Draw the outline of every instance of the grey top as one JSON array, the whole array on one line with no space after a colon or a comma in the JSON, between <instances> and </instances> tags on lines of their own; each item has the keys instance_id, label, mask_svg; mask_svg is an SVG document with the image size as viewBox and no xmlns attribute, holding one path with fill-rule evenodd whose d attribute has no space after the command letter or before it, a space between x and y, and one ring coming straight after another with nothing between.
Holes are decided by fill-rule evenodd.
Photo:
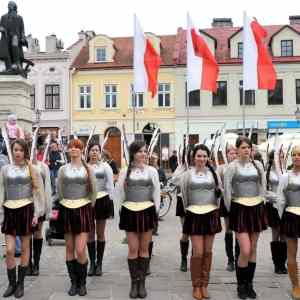
<instances>
[{"instance_id":1,"label":"grey top","mask_svg":"<svg viewBox=\"0 0 300 300\"><path fill-rule=\"evenodd\" d=\"M266 199L268 203L275 204L277 201L277 191L279 183L279 176L276 171L275 168L272 168L270 172L269 179L269 190L266 191Z\"/></svg>"},{"instance_id":2,"label":"grey top","mask_svg":"<svg viewBox=\"0 0 300 300\"><path fill-rule=\"evenodd\" d=\"M88 175L85 167L82 165L79 167L75 166L69 163L59 168L58 179L58 191L60 199L68 199L75 200L79 199L86 198L90 199L93 203L95 202L96 192L95 177L92 170L90 168L90 177L92 181L92 190L90 193L88 190Z\"/></svg>"},{"instance_id":3,"label":"grey top","mask_svg":"<svg viewBox=\"0 0 300 300\"><path fill-rule=\"evenodd\" d=\"M3 167L0 172L0 223L2 222L1 218L3 215L3 204L8 200L21 200L25 198L32 198L34 206L34 216L38 217L42 216L45 212L45 201L43 181L37 169L32 165L32 174L30 174L28 165L18 166L14 164L10 164ZM38 187L35 189L33 189L32 180L33 176Z\"/></svg>"},{"instance_id":4,"label":"grey top","mask_svg":"<svg viewBox=\"0 0 300 300\"><path fill-rule=\"evenodd\" d=\"M200 173L196 173L196 169L193 167L188 170L182 175L181 184L181 188L184 206L186 208L191 205L204 205L213 204L219 206L219 199L216 197L215 192L216 187L214 178L212 172L207 168L204 169L204 172ZM217 173L219 185L220 184L219 188L221 189L221 181Z\"/></svg>"},{"instance_id":5,"label":"grey top","mask_svg":"<svg viewBox=\"0 0 300 300\"><path fill-rule=\"evenodd\" d=\"M96 164L90 164L90 165L93 170L96 180L96 189L97 193L100 192L106 192L109 194L110 198L112 198L113 188L114 190L113 177L113 173L111 167L105 162L100 162L100 161Z\"/></svg>"},{"instance_id":6,"label":"grey top","mask_svg":"<svg viewBox=\"0 0 300 300\"><path fill-rule=\"evenodd\" d=\"M152 201L154 204L158 213L160 205L160 184L157 170L151 166L145 165L143 168L132 168L129 178L127 182L127 186L125 188L125 181L127 170L126 168L121 172L115 189L113 199L122 205L123 202L128 201L134 201L132 202L141 201Z\"/></svg>"},{"instance_id":7,"label":"grey top","mask_svg":"<svg viewBox=\"0 0 300 300\"><path fill-rule=\"evenodd\" d=\"M266 184L266 180L264 170L262 164L258 161L254 160L258 170L256 169L254 165L251 161L243 162L237 159L232 162L226 167L224 175L224 201L227 209L230 210L231 202L233 198L246 197L255 197L260 196L264 198L265 196ZM261 177L261 181L258 171L259 170Z\"/></svg>"},{"instance_id":8,"label":"grey top","mask_svg":"<svg viewBox=\"0 0 300 300\"><path fill-rule=\"evenodd\" d=\"M300 174L297 174L293 171L288 171L287 173L283 174L279 181L278 192L277 191L278 197L277 204L279 215L282 216L283 212L286 207L300 207Z\"/></svg>"}]
</instances>

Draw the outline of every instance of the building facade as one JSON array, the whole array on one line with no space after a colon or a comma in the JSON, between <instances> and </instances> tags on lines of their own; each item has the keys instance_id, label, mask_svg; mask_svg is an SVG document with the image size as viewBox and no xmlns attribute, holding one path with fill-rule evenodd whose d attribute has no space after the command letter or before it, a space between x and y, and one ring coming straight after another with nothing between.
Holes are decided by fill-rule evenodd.
<instances>
[{"instance_id":1,"label":"building facade","mask_svg":"<svg viewBox=\"0 0 300 300\"><path fill-rule=\"evenodd\" d=\"M40 52L39 41L31 36L27 37L29 46L28 50L25 54L26 58L34 62L34 66L29 74L28 79L32 86L31 93L31 105L33 121L33 127L40 126L40 134L45 135L50 131L57 131L61 128L63 137L70 135L70 108L69 104L70 94L70 66L86 41L85 34L81 31L78 41L66 50L63 50L63 43L54 34L46 37L46 48L44 52Z\"/></svg>"},{"instance_id":2,"label":"building facade","mask_svg":"<svg viewBox=\"0 0 300 300\"><path fill-rule=\"evenodd\" d=\"M135 139L143 139L149 142L156 127L160 127L161 135L158 151L164 148L168 151L175 146L175 95L176 91L175 72L173 61L173 48L176 36L163 36L159 37L149 33L147 35L152 41L156 49L160 53L162 60L159 76L158 93L152 100L150 94L136 94L136 109L133 109L134 98L132 93L133 75L133 41L132 37L112 38L105 35L98 35L89 40L88 44L84 47L72 65L71 84L71 131L85 141L88 137L90 132L95 125L95 134L97 139L101 142L108 131L110 132L107 149L119 165L121 164L121 129L125 126L128 139L132 141L135 133Z\"/></svg>"},{"instance_id":3,"label":"building facade","mask_svg":"<svg viewBox=\"0 0 300 300\"><path fill-rule=\"evenodd\" d=\"M295 113L300 102L300 17L292 16L289 25L278 25L264 26L267 33L266 43L273 58L277 75L277 85L275 91L269 92L264 90L254 91L247 91L244 96L242 87L243 71L242 67L243 45L242 28L233 26L231 19L213 19L212 28L200 30L202 35L215 55L220 67L218 82L218 90L216 95L206 91L196 91L189 94L189 110L186 104L186 61L185 30L179 28L177 34L177 40L174 52L174 58L176 62L176 91L175 95L176 109L176 116L175 127L177 148L182 143L183 137L187 131L187 115L189 115L190 137L191 142L200 142L209 137L224 126L229 132L242 133L243 127L243 101L245 97L245 125L247 132L252 126L254 134L254 142L259 143L265 140L268 134L273 133L278 127L279 132L295 132L300 131L299 123L295 119Z\"/></svg>"}]
</instances>

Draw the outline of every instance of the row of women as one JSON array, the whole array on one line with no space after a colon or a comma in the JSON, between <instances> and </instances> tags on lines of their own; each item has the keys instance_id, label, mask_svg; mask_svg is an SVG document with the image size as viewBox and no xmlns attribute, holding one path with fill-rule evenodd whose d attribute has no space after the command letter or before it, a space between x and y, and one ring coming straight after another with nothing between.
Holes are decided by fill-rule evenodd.
<instances>
[{"instance_id":1,"label":"row of women","mask_svg":"<svg viewBox=\"0 0 300 300\"><path fill-rule=\"evenodd\" d=\"M256 249L260 232L267 228L266 211L272 212L275 229L286 237L288 252L288 270L292 284L292 294L295 299L300 299L300 291L296 261L297 239L300 234L300 174L300 147L293 147L292 152L293 169L285 174L279 174L274 163L270 163L266 176L262 164L251 157L251 141L245 137L239 137L236 143L237 159L232 155L232 162L217 173L210 164L210 151L204 144L196 145L191 153L191 164L178 176L174 175L173 181L179 185L181 189L184 215L183 234L191 239L193 249L190 266L194 299L205 299L209 297L208 286L212 263L212 251L215 234L221 231L220 212L220 203L223 195L223 208L227 210L229 229L234 231L239 244L240 251L236 265L237 291L239 299L256 298L253 282L256 266ZM93 144L89 146L87 163L82 158L84 147L80 140L71 140L67 147L71 162L60 168L58 179L58 188L60 203L59 217L63 225L66 243L66 263L71 283L68 295L86 295L87 260L86 249L87 244L91 261L89 273L102 275L102 261L105 244L105 220L112 215L113 207L112 198L121 204L119 228L126 231L128 243L128 263L131 280L130 298L144 298L148 295L144 284L149 264L149 247L156 222L160 204L160 184L157 170L146 163L147 159L146 145L142 142L133 142L129 148L129 165L120 175L113 193L112 172L106 164L99 161L100 147ZM24 293L24 279L28 266L30 254L29 241L33 231L38 231L44 216L47 212L47 182L36 162L28 162L29 154L28 147L24 141L16 140L11 144L13 163L2 168L0 178L0 209L4 208L4 219L1 230L6 236L7 252L6 260L9 285L3 296L7 297L14 294L16 298L22 297ZM17 273L14 256L16 234L22 237L22 255ZM97 243L93 241L96 220ZM285 262L281 262L279 268L284 269ZM264 204L267 199L269 208ZM229 147L228 152L233 149Z\"/></svg>"}]
</instances>

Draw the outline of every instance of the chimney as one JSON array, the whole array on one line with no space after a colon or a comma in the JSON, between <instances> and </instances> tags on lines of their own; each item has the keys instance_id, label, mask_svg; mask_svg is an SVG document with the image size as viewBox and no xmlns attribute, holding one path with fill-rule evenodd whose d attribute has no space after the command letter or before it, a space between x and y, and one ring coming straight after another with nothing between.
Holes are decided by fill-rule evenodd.
<instances>
[{"instance_id":1,"label":"chimney","mask_svg":"<svg viewBox=\"0 0 300 300\"><path fill-rule=\"evenodd\" d=\"M89 40L93 38L94 36L95 38L95 34L96 35L94 31L90 30L89 30L85 32L86 35Z\"/></svg>"},{"instance_id":2,"label":"chimney","mask_svg":"<svg viewBox=\"0 0 300 300\"><path fill-rule=\"evenodd\" d=\"M233 27L233 23L231 18L213 18L212 27Z\"/></svg>"},{"instance_id":3,"label":"chimney","mask_svg":"<svg viewBox=\"0 0 300 300\"><path fill-rule=\"evenodd\" d=\"M85 40L86 38L86 34L82 29L78 34L79 40Z\"/></svg>"},{"instance_id":4,"label":"chimney","mask_svg":"<svg viewBox=\"0 0 300 300\"><path fill-rule=\"evenodd\" d=\"M57 47L57 38L55 34L51 34L53 35L46 36L46 52L51 53L56 52L58 50Z\"/></svg>"},{"instance_id":5,"label":"chimney","mask_svg":"<svg viewBox=\"0 0 300 300\"><path fill-rule=\"evenodd\" d=\"M299 24L300 24L300 15L292 15L294 16L289 16L290 25Z\"/></svg>"},{"instance_id":6,"label":"chimney","mask_svg":"<svg viewBox=\"0 0 300 300\"><path fill-rule=\"evenodd\" d=\"M32 54L36 54L40 52L40 48L39 41L37 38L33 38L31 34L26 37L28 44L28 53Z\"/></svg>"}]
</instances>

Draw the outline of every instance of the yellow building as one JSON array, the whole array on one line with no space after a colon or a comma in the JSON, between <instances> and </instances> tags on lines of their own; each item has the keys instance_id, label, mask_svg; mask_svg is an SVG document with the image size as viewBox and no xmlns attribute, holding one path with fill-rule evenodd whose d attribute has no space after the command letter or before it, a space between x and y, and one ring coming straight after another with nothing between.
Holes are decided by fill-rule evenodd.
<instances>
[{"instance_id":1,"label":"yellow building","mask_svg":"<svg viewBox=\"0 0 300 300\"><path fill-rule=\"evenodd\" d=\"M144 138L148 142L155 127L159 127L161 131L160 148L172 150L175 142L175 82L176 78L173 54L176 35L158 36L149 33L147 35L152 41L156 49L160 54L162 61L159 75L158 94L152 99L150 94L137 94L135 115L132 108L133 60L133 37L111 38L105 35L97 35L88 40L73 64L71 72L71 131L86 140L91 129L96 126L95 134L102 140L108 129L110 129L110 136L107 148L120 166L121 160L121 131L124 123L129 141L133 141L134 123L136 139Z\"/></svg>"}]
</instances>

